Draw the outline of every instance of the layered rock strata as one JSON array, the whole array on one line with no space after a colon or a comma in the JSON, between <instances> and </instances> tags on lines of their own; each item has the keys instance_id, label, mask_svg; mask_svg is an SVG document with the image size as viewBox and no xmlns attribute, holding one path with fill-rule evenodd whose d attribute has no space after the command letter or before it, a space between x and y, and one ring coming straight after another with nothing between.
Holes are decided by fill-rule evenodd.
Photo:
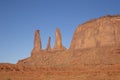
<instances>
[{"instance_id":1,"label":"layered rock strata","mask_svg":"<svg viewBox=\"0 0 120 80\"><path fill-rule=\"evenodd\" d=\"M78 26L74 33L72 41L70 47L70 49L83 49L95 47L110 46L115 46L120 45L120 16L106 16L102 17L98 19L91 20L83 24Z\"/></svg>"}]
</instances>

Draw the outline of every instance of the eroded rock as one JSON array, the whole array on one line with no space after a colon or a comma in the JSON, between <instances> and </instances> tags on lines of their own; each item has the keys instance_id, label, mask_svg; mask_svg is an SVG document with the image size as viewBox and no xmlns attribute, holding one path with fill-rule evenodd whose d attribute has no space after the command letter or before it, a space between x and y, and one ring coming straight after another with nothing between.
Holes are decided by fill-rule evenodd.
<instances>
[{"instance_id":1,"label":"eroded rock","mask_svg":"<svg viewBox=\"0 0 120 80\"><path fill-rule=\"evenodd\" d=\"M55 37L56 36L54 48L52 49L57 50L64 50L65 48L62 44L62 39L60 31L61 30L57 28L56 31Z\"/></svg>"},{"instance_id":2,"label":"eroded rock","mask_svg":"<svg viewBox=\"0 0 120 80\"><path fill-rule=\"evenodd\" d=\"M34 42L34 47L31 53L33 55L40 52L42 48L42 46L40 36L39 30L37 30L35 31Z\"/></svg>"},{"instance_id":3,"label":"eroded rock","mask_svg":"<svg viewBox=\"0 0 120 80\"><path fill-rule=\"evenodd\" d=\"M49 50L51 50L51 44L50 46L51 38L50 36L48 39L48 43L46 48L47 52Z\"/></svg>"},{"instance_id":4,"label":"eroded rock","mask_svg":"<svg viewBox=\"0 0 120 80\"><path fill-rule=\"evenodd\" d=\"M120 45L120 24L119 26L120 22L120 16L105 16L98 19L95 19L87 22L81 25L79 25L74 34L73 37L70 47L70 49L82 49L96 47L111 46L115 46Z\"/></svg>"},{"instance_id":5,"label":"eroded rock","mask_svg":"<svg viewBox=\"0 0 120 80\"><path fill-rule=\"evenodd\" d=\"M54 48L50 50L50 37L48 40L48 44L46 50L41 50L41 44L39 34L37 31L35 34L35 38L34 47L32 52L33 56L19 61L18 63L19 65L34 66L43 66L47 67L63 66L69 66L73 67L74 66L81 67L81 65L86 66L90 66L107 65L111 65L120 64L120 24L120 16L106 16L97 19L91 20L79 26L76 30L73 37L70 48L69 50L65 50L64 46L62 44L62 39L61 34L59 29L56 30L56 38ZM36 38L37 35L37 40ZM39 53L41 54L36 54Z\"/></svg>"}]
</instances>

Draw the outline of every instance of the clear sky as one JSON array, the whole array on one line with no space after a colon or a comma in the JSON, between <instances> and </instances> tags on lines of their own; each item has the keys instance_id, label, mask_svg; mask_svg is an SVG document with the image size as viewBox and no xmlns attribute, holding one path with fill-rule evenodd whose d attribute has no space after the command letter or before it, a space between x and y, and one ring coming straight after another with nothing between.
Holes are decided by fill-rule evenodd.
<instances>
[{"instance_id":1,"label":"clear sky","mask_svg":"<svg viewBox=\"0 0 120 80\"><path fill-rule=\"evenodd\" d=\"M19 60L30 56L30 53L33 47L34 33L35 30L38 29L40 30L40 34L41 36L43 49L45 48L47 44L48 36L51 36L51 43L52 47L54 45L55 37L55 31L57 27L61 29L63 43L65 47L69 48L72 37L74 32L78 25L91 19L110 14L112 15L116 14L120 14L120 0L0 0L0 63L7 62L11 63L15 63Z\"/></svg>"}]
</instances>

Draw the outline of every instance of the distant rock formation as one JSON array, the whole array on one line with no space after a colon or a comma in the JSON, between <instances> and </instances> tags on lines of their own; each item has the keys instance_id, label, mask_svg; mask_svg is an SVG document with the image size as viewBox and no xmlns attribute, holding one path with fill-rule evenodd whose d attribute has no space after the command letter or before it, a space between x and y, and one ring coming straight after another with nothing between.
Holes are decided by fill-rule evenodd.
<instances>
[{"instance_id":1,"label":"distant rock formation","mask_svg":"<svg viewBox=\"0 0 120 80\"><path fill-rule=\"evenodd\" d=\"M40 37L39 32L39 30L36 30L35 33L34 48L33 48L31 57L18 61L17 65L18 63L19 65L32 66L43 66L47 67L59 66L75 66L79 67L82 65L88 65L92 66L99 65L107 65L120 64L120 15L116 16L105 16L97 19L91 20L79 26L78 27L75 32L73 36L72 43L71 41L70 49L67 50L62 44L62 39L60 31L57 27L56 32L56 38L54 47L51 50L50 43L51 38L49 36L47 48L44 50L42 50Z\"/></svg>"},{"instance_id":2,"label":"distant rock formation","mask_svg":"<svg viewBox=\"0 0 120 80\"><path fill-rule=\"evenodd\" d=\"M62 44L62 39L60 31L61 30L57 28L56 31L56 35L55 44L53 49L56 50L64 50L65 48Z\"/></svg>"},{"instance_id":3,"label":"distant rock formation","mask_svg":"<svg viewBox=\"0 0 120 80\"><path fill-rule=\"evenodd\" d=\"M46 48L47 52L49 50L51 50L51 44L50 46L51 38L50 36L48 39L48 43Z\"/></svg>"},{"instance_id":4,"label":"distant rock formation","mask_svg":"<svg viewBox=\"0 0 120 80\"><path fill-rule=\"evenodd\" d=\"M83 24L78 26L78 27L74 33L74 34L70 47L70 49L83 49L95 47L110 46L115 46L120 45L120 16L105 16L103 17L102 17L98 19L91 20Z\"/></svg>"},{"instance_id":5,"label":"distant rock formation","mask_svg":"<svg viewBox=\"0 0 120 80\"><path fill-rule=\"evenodd\" d=\"M40 36L39 30L37 30L35 31L34 42L34 47L32 51L32 55L33 55L40 52L42 50L42 46Z\"/></svg>"}]
</instances>

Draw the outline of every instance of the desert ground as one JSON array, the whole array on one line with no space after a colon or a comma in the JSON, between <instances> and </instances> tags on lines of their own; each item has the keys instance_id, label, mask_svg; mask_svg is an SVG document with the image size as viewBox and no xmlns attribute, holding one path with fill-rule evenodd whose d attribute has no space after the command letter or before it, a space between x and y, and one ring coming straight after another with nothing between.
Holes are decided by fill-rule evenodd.
<instances>
[{"instance_id":1,"label":"desert ground","mask_svg":"<svg viewBox=\"0 0 120 80\"><path fill-rule=\"evenodd\" d=\"M7 64L8 65L3 65L5 66L4 69L1 69L0 74L0 80L120 80L120 65L107 65L105 66L101 65L92 67L94 66L87 67L89 66L84 67L86 66L81 66L81 68L79 67L71 68L65 67L67 68L59 67L55 68L51 67L48 68L44 67L21 67L17 65L13 65ZM15 66L14 67L14 68L11 67Z\"/></svg>"}]
</instances>

